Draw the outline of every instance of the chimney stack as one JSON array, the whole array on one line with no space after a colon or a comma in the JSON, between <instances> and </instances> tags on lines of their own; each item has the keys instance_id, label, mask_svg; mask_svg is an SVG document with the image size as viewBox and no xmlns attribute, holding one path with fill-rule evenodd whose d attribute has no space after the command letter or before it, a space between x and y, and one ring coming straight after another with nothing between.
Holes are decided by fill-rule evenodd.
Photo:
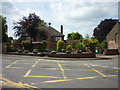
<instances>
[{"instance_id":1,"label":"chimney stack","mask_svg":"<svg viewBox=\"0 0 120 90\"><path fill-rule=\"evenodd\" d=\"M61 32L63 35L63 25L61 25Z\"/></svg>"}]
</instances>

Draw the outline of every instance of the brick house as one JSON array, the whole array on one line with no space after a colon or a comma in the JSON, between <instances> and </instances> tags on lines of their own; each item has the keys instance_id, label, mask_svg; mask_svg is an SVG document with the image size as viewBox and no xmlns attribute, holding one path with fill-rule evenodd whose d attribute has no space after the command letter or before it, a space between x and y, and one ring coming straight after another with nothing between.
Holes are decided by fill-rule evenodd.
<instances>
[{"instance_id":1,"label":"brick house","mask_svg":"<svg viewBox=\"0 0 120 90\"><path fill-rule=\"evenodd\" d=\"M106 37L106 38L108 45L108 49L119 49L119 53L120 51L120 46L119 48L120 40L120 35L119 37L120 33L120 22L117 22L116 24L108 34Z\"/></svg>"},{"instance_id":2,"label":"brick house","mask_svg":"<svg viewBox=\"0 0 120 90\"><path fill-rule=\"evenodd\" d=\"M58 40L60 40L64 41L63 28L62 24L60 30L62 31L60 32L58 31L54 28L50 26L48 27L44 26L40 28L38 35L39 36L37 36L35 41L37 42L44 41L48 41L48 45L47 48L51 50L55 50L56 48L56 44ZM42 36L41 34L42 32Z\"/></svg>"}]
</instances>

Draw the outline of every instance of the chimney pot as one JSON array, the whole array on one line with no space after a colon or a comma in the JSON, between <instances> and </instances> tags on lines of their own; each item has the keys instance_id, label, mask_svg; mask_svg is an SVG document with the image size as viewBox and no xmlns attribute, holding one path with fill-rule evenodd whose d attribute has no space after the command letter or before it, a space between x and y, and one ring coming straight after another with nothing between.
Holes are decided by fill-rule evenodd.
<instances>
[{"instance_id":1,"label":"chimney pot","mask_svg":"<svg viewBox=\"0 0 120 90\"><path fill-rule=\"evenodd\" d=\"M61 32L63 35L63 25L61 25Z\"/></svg>"}]
</instances>

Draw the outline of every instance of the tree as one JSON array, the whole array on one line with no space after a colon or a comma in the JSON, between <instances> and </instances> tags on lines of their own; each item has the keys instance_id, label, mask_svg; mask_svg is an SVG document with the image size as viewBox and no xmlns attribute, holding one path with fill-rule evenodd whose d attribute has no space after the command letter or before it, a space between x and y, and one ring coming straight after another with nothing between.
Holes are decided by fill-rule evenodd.
<instances>
[{"instance_id":1,"label":"tree","mask_svg":"<svg viewBox=\"0 0 120 90\"><path fill-rule=\"evenodd\" d=\"M32 48L30 40L25 40L21 42L21 43L24 48L24 50L26 50L30 51Z\"/></svg>"},{"instance_id":2,"label":"tree","mask_svg":"<svg viewBox=\"0 0 120 90\"><path fill-rule=\"evenodd\" d=\"M40 25L41 26L47 26L47 23L43 20L41 20Z\"/></svg>"},{"instance_id":3,"label":"tree","mask_svg":"<svg viewBox=\"0 0 120 90\"><path fill-rule=\"evenodd\" d=\"M6 17L5 17L1 15L0 14L0 18L2 22L2 43L8 42L8 41L7 28L8 28L7 25Z\"/></svg>"},{"instance_id":4,"label":"tree","mask_svg":"<svg viewBox=\"0 0 120 90\"><path fill-rule=\"evenodd\" d=\"M66 48L67 51L72 51L72 45L68 45Z\"/></svg>"},{"instance_id":5,"label":"tree","mask_svg":"<svg viewBox=\"0 0 120 90\"><path fill-rule=\"evenodd\" d=\"M98 42L98 40L94 38L89 38L91 39L83 39L82 44L83 42L83 44L86 48L87 50L89 48L94 54L95 52L95 48Z\"/></svg>"},{"instance_id":6,"label":"tree","mask_svg":"<svg viewBox=\"0 0 120 90\"><path fill-rule=\"evenodd\" d=\"M72 40L72 33L69 33L67 36L67 40Z\"/></svg>"},{"instance_id":7,"label":"tree","mask_svg":"<svg viewBox=\"0 0 120 90\"><path fill-rule=\"evenodd\" d=\"M15 29L15 36L18 37L22 37L26 34L27 34L31 37L30 38L34 40L34 38L35 40L39 30L38 27L41 22L41 19L38 17L40 16L38 16L34 13L30 13L28 17L23 17L22 20L21 20L18 22L14 22L13 25L14 23L13 29Z\"/></svg>"},{"instance_id":8,"label":"tree","mask_svg":"<svg viewBox=\"0 0 120 90\"><path fill-rule=\"evenodd\" d=\"M13 41L13 37L8 37L8 40L11 44Z\"/></svg>"},{"instance_id":9,"label":"tree","mask_svg":"<svg viewBox=\"0 0 120 90\"><path fill-rule=\"evenodd\" d=\"M106 39L107 34L111 31L114 26L118 21L117 19L106 19L103 21L101 21L99 25L94 29L93 34L94 37L100 41L98 42L102 42L103 40L107 40Z\"/></svg>"},{"instance_id":10,"label":"tree","mask_svg":"<svg viewBox=\"0 0 120 90\"><path fill-rule=\"evenodd\" d=\"M107 49L108 45L106 41L106 40L102 41L101 43L97 43L97 46L101 48L102 49Z\"/></svg>"},{"instance_id":11,"label":"tree","mask_svg":"<svg viewBox=\"0 0 120 90\"><path fill-rule=\"evenodd\" d=\"M84 37L82 35L77 32L75 33L69 33L67 36L67 40L80 40Z\"/></svg>"},{"instance_id":12,"label":"tree","mask_svg":"<svg viewBox=\"0 0 120 90\"><path fill-rule=\"evenodd\" d=\"M76 49L78 50L82 50L84 47L82 43L77 43L75 46Z\"/></svg>"},{"instance_id":13,"label":"tree","mask_svg":"<svg viewBox=\"0 0 120 90\"><path fill-rule=\"evenodd\" d=\"M64 49L64 41L59 40L58 42L57 40L57 50L60 51L63 49Z\"/></svg>"}]
</instances>

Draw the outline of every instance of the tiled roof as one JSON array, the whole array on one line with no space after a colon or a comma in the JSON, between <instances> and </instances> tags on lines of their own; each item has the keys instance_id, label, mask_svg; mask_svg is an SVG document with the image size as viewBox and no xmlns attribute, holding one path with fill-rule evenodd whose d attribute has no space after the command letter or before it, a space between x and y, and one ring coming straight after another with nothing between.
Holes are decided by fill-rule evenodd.
<instances>
[{"instance_id":1,"label":"tiled roof","mask_svg":"<svg viewBox=\"0 0 120 90\"><path fill-rule=\"evenodd\" d=\"M64 35L52 27L42 27L42 30L44 30L50 34L52 36L64 36Z\"/></svg>"}]
</instances>

